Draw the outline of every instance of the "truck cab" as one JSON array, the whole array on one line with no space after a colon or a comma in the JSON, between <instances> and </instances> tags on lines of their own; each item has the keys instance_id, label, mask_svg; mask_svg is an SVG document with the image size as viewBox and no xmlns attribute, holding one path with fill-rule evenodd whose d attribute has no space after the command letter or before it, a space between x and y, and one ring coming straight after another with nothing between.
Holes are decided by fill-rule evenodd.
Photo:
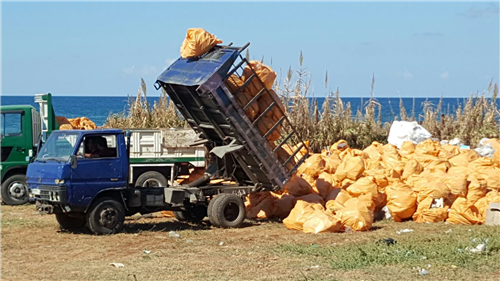
<instances>
[{"instance_id":1,"label":"truck cab","mask_svg":"<svg viewBox=\"0 0 500 281\"><path fill-rule=\"evenodd\" d=\"M10 106L2 106L0 115L1 137L1 161L0 168L1 172L0 179L2 183L1 193L3 202L10 205L18 205L28 202L28 195L26 185L26 170L29 163L36 153L37 146L40 145L41 126L39 114L34 107L27 105L12 105Z\"/></svg>"}]
</instances>

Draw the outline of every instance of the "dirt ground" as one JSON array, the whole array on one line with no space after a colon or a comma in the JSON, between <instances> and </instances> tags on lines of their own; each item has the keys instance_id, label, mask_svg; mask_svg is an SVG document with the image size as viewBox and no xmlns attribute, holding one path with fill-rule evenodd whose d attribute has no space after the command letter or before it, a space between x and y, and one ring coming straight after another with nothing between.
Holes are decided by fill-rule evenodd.
<instances>
[{"instance_id":1,"label":"dirt ground","mask_svg":"<svg viewBox=\"0 0 500 281\"><path fill-rule=\"evenodd\" d=\"M1 207L1 280L231 280L460 280L500 280L499 252L500 244L494 237L500 236L498 227L476 226L456 226L443 223L429 224L417 224L413 222L397 223L386 221L376 222L370 232L327 233L314 235L286 229L282 223L277 221L247 221L242 229L221 229L211 227L208 221L200 225L181 223L172 218L138 216L127 219L124 233L105 236L97 236L86 233L62 233L52 215L38 215L33 205ZM420 257L413 259L380 260L371 251L381 251L385 246L373 246L379 239L392 238L409 247L416 253L430 251L428 257L440 249L427 249L422 245L445 239L451 233L455 233L451 241L466 239L474 236L493 237L489 251L485 254L464 256L464 264L473 264L474 267L455 266L462 260L436 257L421 261ZM414 229L411 233L396 234L400 229ZM354 258L353 263L340 263L339 258L344 259ZM426 268L429 274L419 275L420 268ZM180 234L180 238L168 235L171 231ZM123 267L113 267L110 263L122 263ZM347 257L343 252L339 249L348 249ZM453 247L451 257L455 256Z\"/></svg>"}]
</instances>

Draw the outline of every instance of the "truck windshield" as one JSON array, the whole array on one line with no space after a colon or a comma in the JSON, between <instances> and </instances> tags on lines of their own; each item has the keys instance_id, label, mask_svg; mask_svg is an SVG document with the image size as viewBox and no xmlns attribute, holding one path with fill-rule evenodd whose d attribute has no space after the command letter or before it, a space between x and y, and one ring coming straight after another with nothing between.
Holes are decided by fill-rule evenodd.
<instances>
[{"instance_id":1,"label":"truck windshield","mask_svg":"<svg viewBox=\"0 0 500 281\"><path fill-rule=\"evenodd\" d=\"M57 161L59 162L68 161L71 154L72 154L79 135L78 133L60 132L53 132L50 136L47 141L43 146L38 155L35 161L43 161L41 162L50 161Z\"/></svg>"}]
</instances>

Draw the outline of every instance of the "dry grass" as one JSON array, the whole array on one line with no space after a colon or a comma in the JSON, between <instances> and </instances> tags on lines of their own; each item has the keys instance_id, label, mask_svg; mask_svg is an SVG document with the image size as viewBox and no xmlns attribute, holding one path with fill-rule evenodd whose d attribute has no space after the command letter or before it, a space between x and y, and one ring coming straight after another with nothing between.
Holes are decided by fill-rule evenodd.
<instances>
[{"instance_id":1,"label":"dry grass","mask_svg":"<svg viewBox=\"0 0 500 281\"><path fill-rule=\"evenodd\" d=\"M273 88L282 100L291 123L303 139L310 141L310 146L314 152L319 152L340 139L346 140L351 147L364 149L374 141L386 143L391 123L382 123L382 108L374 96L375 75L372 79L370 96L366 102L361 98L361 107L354 112L349 102L345 102L341 99L339 90L328 92L325 100L320 111L317 101L310 91L311 79L303 65L303 57L301 53L299 70L294 72L290 67L284 79L277 79ZM498 85L491 82L486 93L472 95L463 102L464 106L459 106L453 113L448 109L447 114L442 114L442 98L436 106L426 101L424 105L423 114L415 115L415 103L409 116L401 98L399 106L399 116L393 113L396 120L417 121L436 138L442 140L449 140L458 137L466 144L476 147L481 138L500 138L500 112L496 104L498 93ZM104 127L111 128L158 128L183 127L188 126L163 90L159 101L151 107L147 100L145 83L141 79L141 86L135 100L130 100L127 112L109 116ZM325 88L328 89L328 74L325 78Z\"/></svg>"},{"instance_id":2,"label":"dry grass","mask_svg":"<svg viewBox=\"0 0 500 281\"><path fill-rule=\"evenodd\" d=\"M124 129L141 128L174 128L186 126L186 122L182 119L180 117L174 104L169 99L163 88L159 100L151 106L150 105L147 99L147 89L144 81L141 77L141 86L138 90L138 94L135 99L129 98L128 109L123 113L109 115L103 127L106 128L120 128Z\"/></svg>"},{"instance_id":3,"label":"dry grass","mask_svg":"<svg viewBox=\"0 0 500 281\"><path fill-rule=\"evenodd\" d=\"M125 233L107 236L96 236L84 233L68 233L60 232L54 217L49 215L41 216L36 213L33 205L18 206L2 206L1 233L2 280L232 280L460 280L498 280L500 268L499 259L499 227L450 225L444 223L420 224L413 222L397 223L385 221L376 222L370 232L331 233L314 235L288 230L279 222L246 221L245 227L238 229L224 229L212 228L207 222L202 225L196 225L181 223L169 218L149 218L127 219ZM488 238L487 251L481 254L459 253L457 249L472 245L475 238L484 240ZM380 239L390 238L398 240L396 246L385 246L375 243ZM418 267L428 269L430 273L424 276L418 274ZM397 230L406 228L414 229L411 233L396 234ZM181 234L181 238L169 237L169 230ZM109 266L113 262L124 263L124 268ZM148 255L143 250L151 251Z\"/></svg>"}]
</instances>

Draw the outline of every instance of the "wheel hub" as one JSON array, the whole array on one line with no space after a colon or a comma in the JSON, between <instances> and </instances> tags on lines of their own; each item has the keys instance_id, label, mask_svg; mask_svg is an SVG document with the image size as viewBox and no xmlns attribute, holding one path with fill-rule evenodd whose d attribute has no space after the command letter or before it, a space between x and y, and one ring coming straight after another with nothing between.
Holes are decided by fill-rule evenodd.
<instances>
[{"instance_id":1,"label":"wheel hub","mask_svg":"<svg viewBox=\"0 0 500 281\"><path fill-rule=\"evenodd\" d=\"M107 208L103 210L102 210L100 214L100 218L99 220L100 224L108 228L112 228L116 225L117 221L118 215L117 211L112 208Z\"/></svg>"},{"instance_id":2,"label":"wheel hub","mask_svg":"<svg viewBox=\"0 0 500 281\"><path fill-rule=\"evenodd\" d=\"M154 179L148 179L144 182L143 187L160 187L160 182L158 180Z\"/></svg>"},{"instance_id":3,"label":"wheel hub","mask_svg":"<svg viewBox=\"0 0 500 281\"><path fill-rule=\"evenodd\" d=\"M234 203L229 203L225 206L224 211L224 215L225 219L229 221L233 221L236 220L239 214L239 210L238 206Z\"/></svg>"},{"instance_id":4,"label":"wheel hub","mask_svg":"<svg viewBox=\"0 0 500 281\"><path fill-rule=\"evenodd\" d=\"M20 182L13 182L9 187L9 193L11 197L18 199L23 198L26 194L26 187L24 183Z\"/></svg>"}]
</instances>

